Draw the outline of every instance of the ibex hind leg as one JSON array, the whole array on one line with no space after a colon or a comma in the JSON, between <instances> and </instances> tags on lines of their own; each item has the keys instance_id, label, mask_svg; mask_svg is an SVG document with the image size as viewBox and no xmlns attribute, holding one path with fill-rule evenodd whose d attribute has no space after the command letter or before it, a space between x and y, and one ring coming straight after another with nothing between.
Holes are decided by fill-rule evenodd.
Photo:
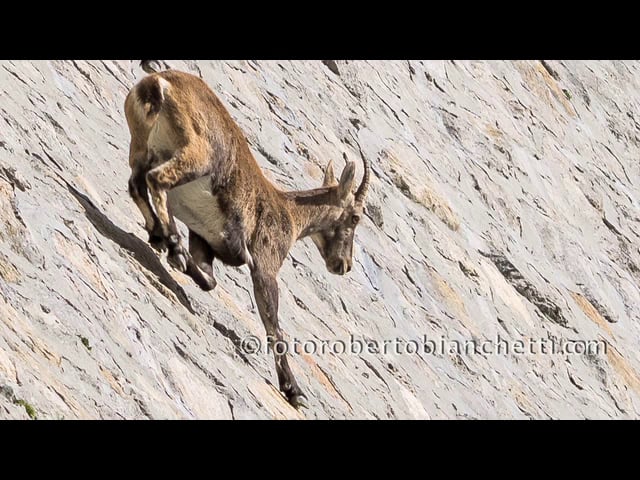
<instances>
[{"instance_id":1,"label":"ibex hind leg","mask_svg":"<svg viewBox=\"0 0 640 480\"><path fill-rule=\"evenodd\" d=\"M157 216L154 212L149 200L148 189L146 181L147 168L136 166L133 170L128 185L129 194L144 217L145 223L145 228L149 235L148 241L153 248L159 251L166 249L162 232Z\"/></svg>"},{"instance_id":2,"label":"ibex hind leg","mask_svg":"<svg viewBox=\"0 0 640 480\"><path fill-rule=\"evenodd\" d=\"M186 149L177 153L168 161L150 170L146 176L146 181L151 194L163 238L169 250L168 261L175 268L186 274L188 263L192 259L182 244L173 216L170 214L167 203L167 192L173 188L193 181L209 173L206 163L197 161L197 156Z\"/></svg>"}]
</instances>

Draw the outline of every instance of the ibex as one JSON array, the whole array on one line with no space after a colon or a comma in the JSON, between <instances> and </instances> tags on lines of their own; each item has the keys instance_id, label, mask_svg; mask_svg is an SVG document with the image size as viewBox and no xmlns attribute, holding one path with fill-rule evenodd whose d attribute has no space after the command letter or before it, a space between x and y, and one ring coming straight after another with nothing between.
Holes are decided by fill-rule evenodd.
<instances>
[{"instance_id":1,"label":"ibex","mask_svg":"<svg viewBox=\"0 0 640 480\"><path fill-rule=\"evenodd\" d=\"M132 88L125 101L125 113L131 136L129 193L144 217L150 244L158 250L168 249L168 260L171 266L188 275L205 291L216 287L212 266L214 257L231 266L249 265L256 302L270 345L283 339L278 323L278 272L295 241L310 235L331 273L343 275L351 270L355 228L361 220L370 181L370 167L363 155L364 177L354 193L355 162L347 162L339 181L335 179L331 160L327 165L322 188L301 191L281 191L265 177L251 152L245 136L219 99L202 79L187 73L173 70L158 72L148 60L140 64L149 75ZM305 406L305 396L295 379L288 364L286 352L272 347L280 389L293 407ZM189 228L189 251L184 248L173 215Z\"/></svg>"}]
</instances>

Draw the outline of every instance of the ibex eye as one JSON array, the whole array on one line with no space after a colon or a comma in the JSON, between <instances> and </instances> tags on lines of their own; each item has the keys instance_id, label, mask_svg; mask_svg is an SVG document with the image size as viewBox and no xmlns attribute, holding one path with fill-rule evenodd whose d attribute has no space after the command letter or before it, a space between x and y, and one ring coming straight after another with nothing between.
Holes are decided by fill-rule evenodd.
<instances>
[{"instance_id":1,"label":"ibex eye","mask_svg":"<svg viewBox=\"0 0 640 480\"><path fill-rule=\"evenodd\" d=\"M360 220L360 216L356 215L353 215L352 218L352 222L354 225L358 223Z\"/></svg>"}]
</instances>

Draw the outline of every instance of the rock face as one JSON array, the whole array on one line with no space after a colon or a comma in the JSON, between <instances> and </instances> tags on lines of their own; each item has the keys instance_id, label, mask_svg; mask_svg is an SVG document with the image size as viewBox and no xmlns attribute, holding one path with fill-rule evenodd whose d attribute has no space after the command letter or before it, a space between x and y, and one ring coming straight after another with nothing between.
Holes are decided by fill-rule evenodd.
<instances>
[{"instance_id":1,"label":"rock face","mask_svg":"<svg viewBox=\"0 0 640 480\"><path fill-rule=\"evenodd\" d=\"M568 418L640 418L640 64L636 62L364 62L314 61L167 62L174 68L201 75L219 95L247 135L255 156L269 178L287 190L317 187L329 159L341 170L343 151L362 169L354 136L374 168L367 216L356 232L354 269L343 278L329 274L310 239L297 243L280 273L280 323L290 342L301 341L308 351L291 355L292 369L309 398L309 409L297 412L280 395L271 354L248 352L247 337L266 338L254 301L248 269L214 265L219 287L205 294L147 246L141 216L127 194L129 136L122 109L127 90L144 75L137 62L23 61L0 63L0 418ZM366 342L379 348L354 353Z\"/></svg>"}]
</instances>

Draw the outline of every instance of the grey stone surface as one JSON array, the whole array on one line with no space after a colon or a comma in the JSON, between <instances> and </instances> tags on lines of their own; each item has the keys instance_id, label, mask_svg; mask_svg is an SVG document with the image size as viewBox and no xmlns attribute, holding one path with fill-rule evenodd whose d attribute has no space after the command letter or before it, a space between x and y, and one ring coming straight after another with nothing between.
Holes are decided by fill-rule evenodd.
<instances>
[{"instance_id":1,"label":"grey stone surface","mask_svg":"<svg viewBox=\"0 0 640 480\"><path fill-rule=\"evenodd\" d=\"M367 62L167 61L171 66L200 75L216 90L246 133L254 154L269 177L285 189L318 187L325 164L332 159L341 169L343 151L353 160L360 158L353 134L374 166L368 218L357 230L354 270L344 278L329 274L311 241L297 243L281 272L281 325L289 339L348 341L350 336L382 342L386 339L463 341L549 339L606 341L606 353L513 353L434 352L292 355L292 368L309 398L309 410L294 411L278 391L271 355L242 353L241 340L251 334L264 339L247 269L214 265L219 287L205 294L147 247L141 217L127 194L129 136L122 109L126 92L144 73L130 61L2 61L0 69L0 418L29 418L28 404L40 419L107 418L640 418L640 249L640 64L636 62L495 62L425 61Z\"/></svg>"}]
</instances>

